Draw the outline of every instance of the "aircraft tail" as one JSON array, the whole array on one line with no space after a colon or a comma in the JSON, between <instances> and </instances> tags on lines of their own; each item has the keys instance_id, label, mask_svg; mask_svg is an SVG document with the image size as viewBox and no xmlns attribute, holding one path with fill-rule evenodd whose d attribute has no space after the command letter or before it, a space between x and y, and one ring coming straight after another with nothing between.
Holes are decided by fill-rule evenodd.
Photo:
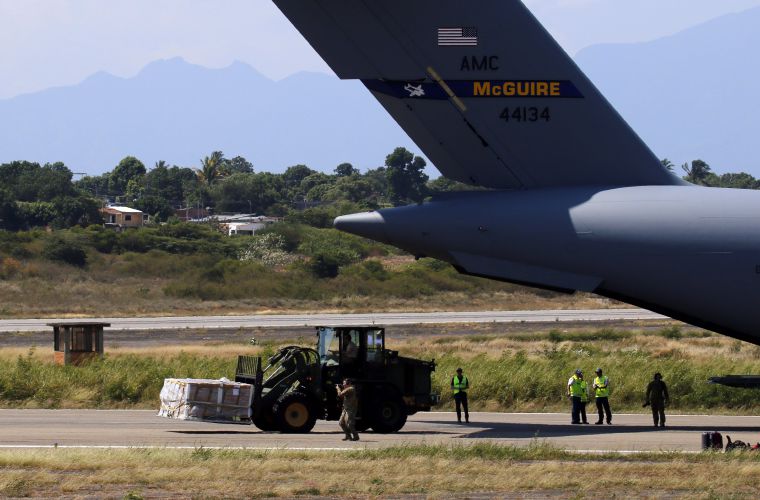
<instances>
[{"instance_id":1,"label":"aircraft tail","mask_svg":"<svg viewBox=\"0 0 760 500\"><path fill-rule=\"evenodd\" d=\"M522 188L585 185L615 186L680 184L678 177L672 176L519 0L273 0L341 79L360 79L444 176L471 184L495 188Z\"/></svg>"}]
</instances>

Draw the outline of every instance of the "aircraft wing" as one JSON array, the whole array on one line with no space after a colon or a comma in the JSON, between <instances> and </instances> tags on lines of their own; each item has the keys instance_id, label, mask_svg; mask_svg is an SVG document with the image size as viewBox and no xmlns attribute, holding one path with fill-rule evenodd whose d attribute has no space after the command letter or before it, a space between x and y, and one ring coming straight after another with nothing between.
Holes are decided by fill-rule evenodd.
<instances>
[{"instance_id":1,"label":"aircraft wing","mask_svg":"<svg viewBox=\"0 0 760 500\"><path fill-rule=\"evenodd\" d=\"M337 74L342 79L360 79L444 176L467 183L494 188L521 188L577 185L623 186L677 184L681 182L663 168L655 156L519 0L273 0L282 11Z\"/></svg>"}]
</instances>

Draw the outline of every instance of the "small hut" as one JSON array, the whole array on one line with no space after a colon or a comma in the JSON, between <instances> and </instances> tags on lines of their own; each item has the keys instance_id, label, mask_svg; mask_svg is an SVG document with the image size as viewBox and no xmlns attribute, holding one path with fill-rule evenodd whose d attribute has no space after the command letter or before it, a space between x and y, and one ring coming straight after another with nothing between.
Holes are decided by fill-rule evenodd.
<instances>
[{"instance_id":1,"label":"small hut","mask_svg":"<svg viewBox=\"0 0 760 500\"><path fill-rule=\"evenodd\" d=\"M47 324L53 327L54 339L54 359L57 364L64 365L78 365L86 360L98 357L102 358L104 353L103 331L104 327L111 327L110 323L79 321L61 321Z\"/></svg>"}]
</instances>

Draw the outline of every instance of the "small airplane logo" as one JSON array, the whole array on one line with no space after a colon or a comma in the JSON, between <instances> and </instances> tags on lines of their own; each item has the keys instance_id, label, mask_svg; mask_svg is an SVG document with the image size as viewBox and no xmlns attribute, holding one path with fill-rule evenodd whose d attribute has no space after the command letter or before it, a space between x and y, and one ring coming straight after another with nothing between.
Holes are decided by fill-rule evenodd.
<instances>
[{"instance_id":1,"label":"small airplane logo","mask_svg":"<svg viewBox=\"0 0 760 500\"><path fill-rule=\"evenodd\" d=\"M407 83L404 88L409 94L409 97L420 97L425 96L425 92L422 87L422 84L416 86L410 83Z\"/></svg>"}]
</instances>

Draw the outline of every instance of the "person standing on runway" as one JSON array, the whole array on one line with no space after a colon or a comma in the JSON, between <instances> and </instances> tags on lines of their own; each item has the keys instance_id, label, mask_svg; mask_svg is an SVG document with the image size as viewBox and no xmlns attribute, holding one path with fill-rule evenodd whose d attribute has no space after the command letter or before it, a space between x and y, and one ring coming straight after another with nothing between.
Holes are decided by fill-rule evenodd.
<instances>
[{"instance_id":1,"label":"person standing on runway","mask_svg":"<svg viewBox=\"0 0 760 500\"><path fill-rule=\"evenodd\" d=\"M336 385L338 397L342 399L343 403L343 409L339 421L339 425L345 434L344 441L357 441L360 439L355 427L355 421L358 408L358 399L357 392L352 379L346 378L342 385Z\"/></svg>"},{"instance_id":2,"label":"person standing on runway","mask_svg":"<svg viewBox=\"0 0 760 500\"><path fill-rule=\"evenodd\" d=\"M594 423L600 426L604 421L604 416L606 416L607 424L611 424L612 415L609 403L610 387L610 382L608 377L604 375L601 368L597 368L595 372L597 375L593 382L593 388L595 392L596 404L598 412L598 421Z\"/></svg>"},{"instance_id":3,"label":"person standing on runway","mask_svg":"<svg viewBox=\"0 0 760 500\"><path fill-rule=\"evenodd\" d=\"M583 374L580 369L576 369L575 372L568 381L567 386L567 395L571 400L572 405L571 414L571 424L580 424L582 423L580 419L581 415L582 398L583 388Z\"/></svg>"},{"instance_id":4,"label":"person standing on runway","mask_svg":"<svg viewBox=\"0 0 760 500\"><path fill-rule=\"evenodd\" d=\"M469 388L469 382L466 376L463 375L462 367L456 370L456 375L452 378L451 385L456 406L456 411L459 424L462 420L461 409L464 408L465 422L469 423L468 403L467 396L467 391Z\"/></svg>"},{"instance_id":5,"label":"person standing on runway","mask_svg":"<svg viewBox=\"0 0 760 500\"><path fill-rule=\"evenodd\" d=\"M589 424L587 417L586 408L589 401L589 393L587 381L581 377L581 390L580 415L582 424Z\"/></svg>"},{"instance_id":6,"label":"person standing on runway","mask_svg":"<svg viewBox=\"0 0 760 500\"><path fill-rule=\"evenodd\" d=\"M665 408L669 400L669 396L667 387L665 383L662 379L662 376L659 372L654 374L654 379L648 385L646 391L646 401L644 406L651 405L654 427L665 427Z\"/></svg>"}]
</instances>

